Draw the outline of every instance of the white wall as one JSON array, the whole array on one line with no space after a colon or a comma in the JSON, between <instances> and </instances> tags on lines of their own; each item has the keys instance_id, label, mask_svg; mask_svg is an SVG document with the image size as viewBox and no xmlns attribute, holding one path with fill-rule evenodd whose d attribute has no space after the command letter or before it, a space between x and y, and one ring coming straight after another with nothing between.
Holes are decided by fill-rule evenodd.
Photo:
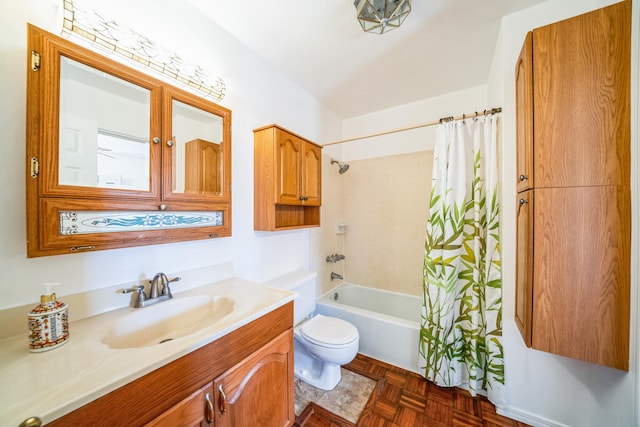
<instances>
[{"instance_id":1,"label":"white wall","mask_svg":"<svg viewBox=\"0 0 640 427\"><path fill-rule=\"evenodd\" d=\"M554 22L614 3L610 0L594 0L577 2L573 0L553 0L504 18L489 81L489 98L492 103L503 106L502 195L503 216L502 227L504 337L506 392L506 405L503 409L504 413L538 425L602 426L627 426L638 425L637 411L638 403L635 388L637 373L636 351L637 285L637 274L633 272L631 364L630 372L626 373L541 352L526 348L513 320L515 291L515 245L516 227L515 210L508 209L516 203L515 172L515 107L514 66L527 31ZM638 5L636 1L633 9L637 26ZM637 206L638 192L635 188L632 198ZM637 146L637 132L633 139L632 146ZM637 178L637 160L632 167ZM637 229L634 224L634 241L637 241ZM634 44L636 51L638 46L636 33ZM637 94L637 71L634 85Z\"/></svg>"},{"instance_id":2,"label":"white wall","mask_svg":"<svg viewBox=\"0 0 640 427\"><path fill-rule=\"evenodd\" d=\"M227 85L227 95L221 104L233 111L232 147L233 163L233 237L213 240L189 242L30 259L26 259L25 177L26 23L29 22L58 35L61 0L24 0L12 3L0 17L0 79L1 104L0 126L3 130L3 154L0 158L0 206L3 214L0 226L0 309L38 303L42 282L59 281L63 285L57 292L63 301L64 295L102 288L153 276L158 271L169 273L233 260L236 276L263 281L297 268L310 268L310 254L317 250L319 233L308 230L272 233L253 232L253 128L276 122L314 141L333 139L341 136L341 121L313 98L289 80L284 78L222 30L196 13L187 3L168 0L144 0L133 2L122 0L107 2L113 10L113 18L122 24L135 20L132 28L222 77ZM73 320L73 307L69 308Z\"/></svg>"}]
</instances>

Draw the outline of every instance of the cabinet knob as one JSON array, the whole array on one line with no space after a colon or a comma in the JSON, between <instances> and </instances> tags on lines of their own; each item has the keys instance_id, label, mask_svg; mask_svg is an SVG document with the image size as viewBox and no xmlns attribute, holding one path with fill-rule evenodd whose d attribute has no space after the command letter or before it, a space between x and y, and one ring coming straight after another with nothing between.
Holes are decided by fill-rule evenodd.
<instances>
[{"instance_id":1,"label":"cabinet knob","mask_svg":"<svg viewBox=\"0 0 640 427\"><path fill-rule=\"evenodd\" d=\"M162 204L159 206L159 210L164 211L166 211L168 207L166 204Z\"/></svg>"},{"instance_id":2,"label":"cabinet knob","mask_svg":"<svg viewBox=\"0 0 640 427\"><path fill-rule=\"evenodd\" d=\"M528 200L526 199L520 199L519 201L519 205L523 205L528 203Z\"/></svg>"},{"instance_id":3,"label":"cabinet knob","mask_svg":"<svg viewBox=\"0 0 640 427\"><path fill-rule=\"evenodd\" d=\"M156 136L157 137L153 137L152 142L155 144L159 144L161 142L160 138Z\"/></svg>"},{"instance_id":4,"label":"cabinet knob","mask_svg":"<svg viewBox=\"0 0 640 427\"><path fill-rule=\"evenodd\" d=\"M36 417L30 417L22 422L19 426L20 427L40 427L42 424L40 418Z\"/></svg>"},{"instance_id":5,"label":"cabinet knob","mask_svg":"<svg viewBox=\"0 0 640 427\"><path fill-rule=\"evenodd\" d=\"M173 147L174 143L172 140L168 140L166 143L168 147Z\"/></svg>"},{"instance_id":6,"label":"cabinet knob","mask_svg":"<svg viewBox=\"0 0 640 427\"><path fill-rule=\"evenodd\" d=\"M520 175L519 178L519 179L521 182L524 181L528 179L528 176L524 175Z\"/></svg>"}]
</instances>

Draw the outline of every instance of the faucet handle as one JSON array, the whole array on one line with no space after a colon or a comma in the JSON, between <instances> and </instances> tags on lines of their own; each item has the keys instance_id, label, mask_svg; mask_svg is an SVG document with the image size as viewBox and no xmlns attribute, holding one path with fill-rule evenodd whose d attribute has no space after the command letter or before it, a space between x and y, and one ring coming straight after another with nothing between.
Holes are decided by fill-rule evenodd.
<instances>
[{"instance_id":1,"label":"faucet handle","mask_svg":"<svg viewBox=\"0 0 640 427\"><path fill-rule=\"evenodd\" d=\"M143 285L138 285L130 288L119 290L120 293L126 294L136 292L136 296L135 300L131 306L135 308L141 307L146 299L147 299L144 290L145 289Z\"/></svg>"},{"instance_id":2,"label":"faucet handle","mask_svg":"<svg viewBox=\"0 0 640 427\"><path fill-rule=\"evenodd\" d=\"M172 298L171 290L169 284L175 282L180 281L182 277L177 276L175 277L170 279L163 283L163 286L161 291L161 295L168 295Z\"/></svg>"}]
</instances>

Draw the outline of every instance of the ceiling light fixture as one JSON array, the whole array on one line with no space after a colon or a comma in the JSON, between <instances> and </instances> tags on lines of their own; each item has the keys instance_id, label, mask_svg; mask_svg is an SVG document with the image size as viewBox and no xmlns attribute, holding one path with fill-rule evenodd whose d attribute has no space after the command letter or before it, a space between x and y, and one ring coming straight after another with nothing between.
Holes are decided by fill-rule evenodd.
<instances>
[{"instance_id":1,"label":"ceiling light fixture","mask_svg":"<svg viewBox=\"0 0 640 427\"><path fill-rule=\"evenodd\" d=\"M390 31L400 26L411 11L411 4L410 0L355 0L354 3L357 13L357 17L364 31L379 34Z\"/></svg>"}]
</instances>

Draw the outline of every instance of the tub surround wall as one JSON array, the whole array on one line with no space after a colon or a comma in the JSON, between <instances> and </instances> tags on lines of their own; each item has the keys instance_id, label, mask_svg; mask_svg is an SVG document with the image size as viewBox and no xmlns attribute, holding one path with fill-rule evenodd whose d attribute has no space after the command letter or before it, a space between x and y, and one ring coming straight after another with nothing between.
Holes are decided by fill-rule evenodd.
<instances>
[{"instance_id":1,"label":"tub surround wall","mask_svg":"<svg viewBox=\"0 0 640 427\"><path fill-rule=\"evenodd\" d=\"M436 125L398 133L339 144L325 148L325 154L333 154L352 166L341 178L342 191L342 218L348 226L344 236L344 277L347 282L414 295L421 295L424 247L432 174L433 152L436 134ZM373 133L426 122L443 117L487 109L486 85L476 87L373 113L344 120L344 138ZM339 283L321 282L321 292L326 292ZM335 230L323 227L323 237L332 234Z\"/></svg>"},{"instance_id":2,"label":"tub surround wall","mask_svg":"<svg viewBox=\"0 0 640 427\"><path fill-rule=\"evenodd\" d=\"M345 235L345 277L349 282L413 295L421 295L425 235L432 175L433 151L429 150L350 162L350 170L343 175L343 207L348 229Z\"/></svg>"}]
</instances>

